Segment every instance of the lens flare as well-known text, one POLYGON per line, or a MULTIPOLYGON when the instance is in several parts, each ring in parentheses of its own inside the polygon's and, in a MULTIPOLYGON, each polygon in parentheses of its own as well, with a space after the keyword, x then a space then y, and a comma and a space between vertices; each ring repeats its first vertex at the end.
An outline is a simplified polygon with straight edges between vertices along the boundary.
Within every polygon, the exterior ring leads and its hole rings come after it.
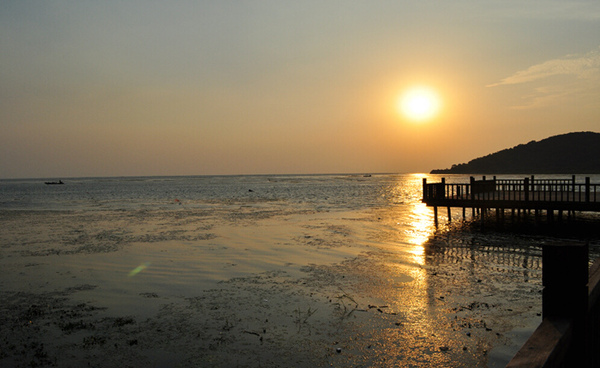
POLYGON ((150 266, 151 263, 149 262, 145 262, 143 263, 129 272, 128 277, 132 277, 136 275, 145 269, 150 266))

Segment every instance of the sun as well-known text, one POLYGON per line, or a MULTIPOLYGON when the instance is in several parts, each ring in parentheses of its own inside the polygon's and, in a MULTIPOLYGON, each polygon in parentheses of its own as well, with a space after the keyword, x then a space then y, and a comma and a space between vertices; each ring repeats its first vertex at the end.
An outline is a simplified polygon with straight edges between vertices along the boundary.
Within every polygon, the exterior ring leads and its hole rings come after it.
POLYGON ((436 116, 440 110, 441 104, 440 98, 435 90, 429 87, 413 87, 401 95, 398 100, 398 109, 402 115, 413 121, 422 122, 430 120, 436 116))

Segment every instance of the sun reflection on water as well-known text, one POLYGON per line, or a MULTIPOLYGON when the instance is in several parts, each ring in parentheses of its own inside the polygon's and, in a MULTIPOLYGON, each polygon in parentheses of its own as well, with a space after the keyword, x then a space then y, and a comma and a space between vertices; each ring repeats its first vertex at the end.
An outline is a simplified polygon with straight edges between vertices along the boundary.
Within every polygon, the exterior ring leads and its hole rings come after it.
POLYGON ((414 260, 418 265, 425 265, 425 256, 424 245, 435 232, 435 226, 430 211, 424 203, 416 203, 412 205, 410 217, 410 222, 411 230, 408 236, 408 242, 413 245, 413 249, 409 252, 414 255, 414 260))
POLYGON ((404 179, 391 188, 389 195, 393 196, 394 201, 381 218, 387 218, 386 227, 382 227, 379 231, 388 233, 388 241, 396 246, 388 248, 398 252, 393 262, 389 252, 383 264, 385 284, 371 290, 377 292, 390 308, 387 312, 394 316, 394 328, 383 329, 375 333, 376 340, 380 341, 386 363, 373 366, 413 366, 427 366, 434 365, 449 366, 453 356, 463 351, 458 342, 454 342, 453 330, 447 324, 439 305, 429 272, 432 267, 428 263, 427 243, 432 239, 436 231, 432 209, 421 202, 423 175, 408 179, 404 179))

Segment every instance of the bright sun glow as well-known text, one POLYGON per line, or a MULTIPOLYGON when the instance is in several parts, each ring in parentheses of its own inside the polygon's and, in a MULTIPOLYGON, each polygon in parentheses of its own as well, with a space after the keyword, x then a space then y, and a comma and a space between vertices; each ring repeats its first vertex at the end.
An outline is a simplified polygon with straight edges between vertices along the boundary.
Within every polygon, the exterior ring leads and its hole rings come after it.
POLYGON ((401 95, 398 101, 398 109, 404 116, 411 120, 419 122, 429 120, 436 116, 440 108, 441 103, 437 93, 433 89, 426 87, 416 87, 406 91, 403 95, 401 95))

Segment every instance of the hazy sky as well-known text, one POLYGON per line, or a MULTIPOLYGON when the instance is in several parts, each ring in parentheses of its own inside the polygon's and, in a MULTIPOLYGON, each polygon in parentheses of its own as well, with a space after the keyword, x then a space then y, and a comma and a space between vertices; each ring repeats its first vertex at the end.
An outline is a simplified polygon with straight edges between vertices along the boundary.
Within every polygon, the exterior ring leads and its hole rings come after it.
POLYGON ((600 131, 600 1, 550 0, 400 0, 330 1, 326 0, 180 1, 3 0, 0 4, 0 178, 147 175, 410 172, 429 172, 522 143, 572 131, 600 131), (438 90, 443 106, 436 119, 418 124, 399 115, 396 100, 408 87, 422 84, 438 90))

